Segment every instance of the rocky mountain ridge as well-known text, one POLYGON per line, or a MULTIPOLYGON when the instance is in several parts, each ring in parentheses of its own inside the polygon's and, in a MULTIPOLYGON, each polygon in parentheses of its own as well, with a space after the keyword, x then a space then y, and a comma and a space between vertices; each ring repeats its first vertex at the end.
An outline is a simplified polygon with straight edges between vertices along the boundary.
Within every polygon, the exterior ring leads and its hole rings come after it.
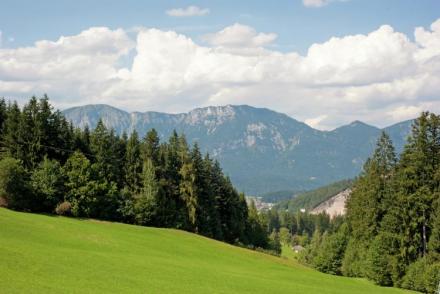
MULTIPOLYGON (((142 137, 150 128, 155 128, 163 139, 167 138, 174 129, 185 134, 190 143, 197 141, 203 151, 207 151, 221 162, 222 166, 237 187, 248 194, 259 195, 266 192, 282 190, 303 190, 315 188, 341 179, 355 177, 359 172, 364 162, 373 150, 381 129, 358 121, 331 131, 319 131, 284 114, 264 108, 257 108, 245 105, 213 106, 195 109, 187 113, 171 114, 156 112, 135 112, 131 113, 106 105, 87 105, 63 110, 64 115, 77 126, 94 128, 101 118, 107 127, 114 128, 117 133, 130 133, 135 129, 142 137)), ((384 129, 391 137, 398 151, 402 150, 406 137, 409 133, 411 121, 406 121, 384 129)))

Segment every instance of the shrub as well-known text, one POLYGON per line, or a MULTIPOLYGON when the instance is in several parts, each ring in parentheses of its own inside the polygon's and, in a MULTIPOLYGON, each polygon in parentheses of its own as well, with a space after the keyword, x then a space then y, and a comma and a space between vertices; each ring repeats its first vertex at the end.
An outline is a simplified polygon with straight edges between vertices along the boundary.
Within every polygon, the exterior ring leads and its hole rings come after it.
POLYGON ((427 293, 437 293, 439 292, 436 292, 440 290, 440 263, 436 263, 427 267, 426 273, 425 273, 424 277, 424 281, 425 289, 427 293))
POLYGON ((424 276, 428 266, 427 262, 425 258, 421 258, 408 266, 407 272, 403 279, 402 283, 402 287, 404 288, 413 290, 423 292, 425 291, 424 278, 424 276))
POLYGON ((72 208, 70 202, 66 201, 62 202, 63 203, 58 204, 55 210, 56 214, 66 216, 72 215, 70 214, 72 213, 71 208, 72 208))
POLYGON ((433 260, 428 256, 418 259, 417 261, 409 265, 407 269, 407 272, 403 279, 402 287, 405 288, 426 293, 437 293, 440 281, 440 263, 433 260))

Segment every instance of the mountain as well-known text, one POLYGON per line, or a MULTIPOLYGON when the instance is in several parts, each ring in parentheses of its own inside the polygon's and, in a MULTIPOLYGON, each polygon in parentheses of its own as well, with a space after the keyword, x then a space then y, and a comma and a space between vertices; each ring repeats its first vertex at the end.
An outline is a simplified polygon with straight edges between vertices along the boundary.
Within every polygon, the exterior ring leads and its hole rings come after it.
MULTIPOLYGON (((83 127, 88 125, 93 129, 101 117, 106 126, 113 128, 119 133, 125 132, 129 133, 135 130, 142 136, 151 128, 155 128, 163 139, 167 138, 174 129, 185 134, 190 143, 197 141, 203 151, 207 151, 221 162, 222 166, 237 187, 248 194, 259 195, 269 192, 284 190, 309 190, 341 179, 354 177, 359 173, 364 162, 373 150, 381 129, 357 121, 331 131, 319 131, 284 114, 264 108, 257 108, 245 105, 235 106, 230 105, 195 109, 187 113, 173 114, 154 112, 137 112, 129 113, 107 105, 89 105, 67 109, 63 111, 68 120, 72 121, 76 126, 83 127)), ((406 121, 386 128, 394 141, 398 151, 402 150, 406 136, 409 132, 411 121, 406 121)))
POLYGON ((294 213, 303 209, 310 211, 329 200, 340 193, 346 190, 350 190, 353 184, 353 180, 341 180, 306 192, 300 193, 289 199, 281 201, 275 205, 276 210, 285 211, 287 210, 294 213))
POLYGON ((324 212, 330 216, 331 218, 335 217, 339 215, 344 215, 346 211, 345 210, 345 205, 346 201, 350 195, 351 191, 351 189, 347 189, 345 190, 340 192, 329 199, 321 203, 310 211, 311 214, 320 214, 324 212))

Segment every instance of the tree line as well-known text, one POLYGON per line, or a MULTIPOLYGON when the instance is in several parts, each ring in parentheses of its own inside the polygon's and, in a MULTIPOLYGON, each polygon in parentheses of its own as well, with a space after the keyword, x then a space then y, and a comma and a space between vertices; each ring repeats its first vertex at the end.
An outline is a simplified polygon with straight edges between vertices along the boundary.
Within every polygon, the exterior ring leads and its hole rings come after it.
POLYGON ((40 99, 32 97, 21 109, 16 102, 0 100, 0 205, 17 210, 95 218, 141 225, 182 229, 220 240, 253 248, 272 250, 274 243, 264 228, 260 216, 253 205, 247 206, 244 194, 238 193, 227 176, 223 172, 219 163, 207 154, 203 156, 198 145, 189 146, 183 134, 178 134, 174 131, 167 141, 161 141, 157 132, 153 128, 141 139, 135 131, 130 134, 117 135, 113 129, 108 129, 101 120, 94 130, 76 128, 60 112, 53 109, 46 95, 40 99))
POLYGON ((376 150, 366 162, 362 173, 355 181, 352 193, 346 204, 346 217, 335 232, 316 230, 309 244, 301 257, 303 261, 323 272, 339 275, 367 278, 380 285, 401 287, 428 293, 437 293, 440 281, 440 116, 425 111, 413 124, 411 133, 402 154, 397 157, 389 136, 384 132, 378 140, 376 150))

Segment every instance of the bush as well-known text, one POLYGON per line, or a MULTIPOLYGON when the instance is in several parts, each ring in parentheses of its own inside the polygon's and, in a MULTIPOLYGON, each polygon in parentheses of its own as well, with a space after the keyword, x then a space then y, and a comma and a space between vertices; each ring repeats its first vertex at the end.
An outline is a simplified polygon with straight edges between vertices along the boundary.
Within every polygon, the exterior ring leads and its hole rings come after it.
POLYGON ((428 265, 426 259, 422 258, 408 266, 407 272, 403 279, 402 286, 404 288, 413 290, 423 292, 425 291, 424 278, 425 273, 427 270, 428 265))
POLYGON ((436 263, 427 267, 426 273, 425 273, 424 277, 424 281, 425 289, 427 293, 439 293, 436 291, 440 291, 440 263, 436 263))
POLYGON ((407 272, 403 279, 402 287, 408 289, 422 292, 427 293, 437 293, 440 281, 440 263, 438 262, 433 263, 434 261, 429 259, 429 257, 425 257, 419 259, 415 262, 408 266, 407 272))
POLYGON ((67 201, 61 202, 63 203, 58 204, 55 210, 56 214, 66 216, 70 216, 72 213, 71 209, 72 209, 71 203, 67 201))

